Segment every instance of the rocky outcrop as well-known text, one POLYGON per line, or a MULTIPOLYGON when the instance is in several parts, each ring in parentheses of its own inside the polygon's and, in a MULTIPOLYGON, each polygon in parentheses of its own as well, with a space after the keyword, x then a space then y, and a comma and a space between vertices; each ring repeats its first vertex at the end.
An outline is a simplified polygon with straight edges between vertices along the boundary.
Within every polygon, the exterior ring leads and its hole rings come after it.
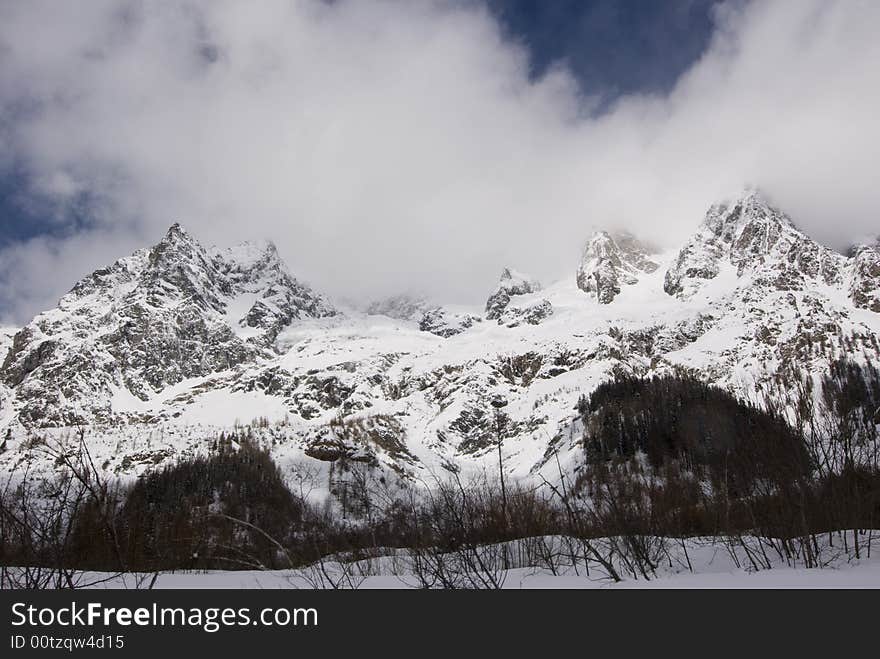
POLYGON ((225 294, 223 313, 228 321, 244 331, 238 333, 270 347, 281 330, 296 320, 327 317, 338 314, 324 296, 317 294, 309 287, 295 279, 288 270, 273 243, 267 241, 260 243, 246 242, 236 247, 224 250, 212 250, 212 259, 222 278, 218 285, 225 294), (247 311, 237 318, 239 311, 246 307, 247 311))
POLYGON ((436 307, 425 312, 419 321, 419 329, 445 338, 460 334, 482 320, 478 317, 470 314, 457 313, 441 307, 436 307))
POLYGON ((523 274, 506 267, 502 272, 498 286, 494 292, 488 298, 485 306, 486 318, 490 320, 499 320, 510 302, 512 297, 531 294, 541 290, 540 283, 523 274))
POLYGON ((508 327, 516 327, 525 324, 537 325, 551 316, 553 312, 552 304, 547 299, 543 299, 521 306, 508 305, 497 320, 498 324, 504 325, 508 327))
POLYGON ((873 244, 865 245, 860 245, 851 250, 852 258, 848 291, 850 299, 856 307, 880 313, 880 237, 873 244))
POLYGON ((609 233, 605 231, 599 231, 585 245, 577 272, 577 285, 583 291, 593 296, 602 304, 609 304, 621 291, 621 286, 636 284, 641 275, 654 272, 659 265, 650 257, 654 250, 627 232, 609 233))
POLYGON ((383 461, 390 466, 400 469, 403 465, 410 466, 419 461, 410 453, 406 445, 406 431, 394 417, 379 415, 334 420, 330 423, 313 428, 304 439, 304 453, 310 457, 327 462, 335 462, 339 460, 348 460, 376 465, 383 461))

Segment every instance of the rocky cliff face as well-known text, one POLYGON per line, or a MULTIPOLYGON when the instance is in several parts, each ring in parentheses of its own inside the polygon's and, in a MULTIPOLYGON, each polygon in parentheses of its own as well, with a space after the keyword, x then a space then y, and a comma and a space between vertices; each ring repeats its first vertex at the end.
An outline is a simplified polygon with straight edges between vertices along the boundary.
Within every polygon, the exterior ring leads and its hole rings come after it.
POLYGON ((488 298, 485 306, 486 318, 492 320, 498 320, 510 303, 512 297, 534 293, 541 291, 541 284, 523 274, 506 267, 502 272, 498 286, 494 292, 488 298))
POLYGON ((600 230, 585 245, 576 276, 577 285, 583 291, 593 296, 602 304, 609 304, 621 291, 621 286, 637 284, 641 275, 653 273, 659 266, 651 257, 654 250, 637 239, 631 234, 624 232, 610 233, 600 230))
POLYGON ((459 313, 440 307, 435 307, 424 312, 419 321, 419 330, 430 333, 444 338, 448 338, 462 333, 483 320, 478 316, 466 313, 459 313))
POLYGON ((552 305, 547 299, 533 299, 528 297, 543 290, 541 284, 526 275, 510 269, 506 267, 502 272, 498 286, 487 300, 485 307, 487 319, 494 320, 500 325, 515 327, 525 324, 537 325, 552 314, 552 305))
POLYGON ((732 267, 738 277, 750 275, 762 278, 778 290, 791 290, 805 287, 810 282, 820 282, 828 286, 840 284, 846 258, 820 245, 798 230, 786 214, 772 206, 760 192, 752 190, 733 201, 712 206, 707 213, 697 233, 686 243, 665 276, 664 289, 670 295, 687 298, 699 291, 706 281, 713 279, 726 267, 732 267))
POLYGON ((857 246, 851 252, 851 261, 849 283, 849 296, 856 307, 880 313, 880 237, 871 244, 857 246))
POLYGON ((818 375, 837 357, 880 361, 879 251, 876 243, 858 246, 848 258, 819 245, 759 195, 749 192, 736 200, 713 206, 686 244, 670 258, 656 253, 631 236, 599 233, 588 242, 576 275, 542 288, 528 277, 506 269, 484 308, 420 307, 402 298, 371 309, 387 318, 336 311, 327 301, 292 277, 272 246, 250 244, 231 250, 205 249, 176 225, 161 242, 83 278, 58 304, 13 334, 0 332, 0 432, 14 431, 10 450, 0 456, 0 469, 37 456, 33 436, 64 436, 76 424, 87 424, 94 458, 115 473, 133 473, 209 444, 220 433, 245 425, 283 461, 305 460, 340 473, 351 461, 422 479, 442 468, 496 469, 496 444, 500 432, 505 469, 518 476, 556 467, 554 456, 578 455, 578 434, 572 431, 577 399, 617 372, 642 376, 682 371, 749 397, 778 386, 792 369, 818 375), (497 428, 489 400, 506 399, 504 427, 497 428))
POLYGON ((542 322, 552 315, 553 309, 551 302, 546 299, 540 299, 519 305, 508 305, 497 319, 498 324, 510 327, 517 327, 524 324, 536 325, 542 322))

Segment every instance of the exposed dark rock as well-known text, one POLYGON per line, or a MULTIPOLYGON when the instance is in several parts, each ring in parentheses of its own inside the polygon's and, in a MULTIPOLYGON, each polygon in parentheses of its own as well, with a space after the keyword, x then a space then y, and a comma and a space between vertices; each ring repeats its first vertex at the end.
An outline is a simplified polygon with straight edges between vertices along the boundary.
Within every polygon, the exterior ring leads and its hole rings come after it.
POLYGON ((552 315, 553 311, 551 303, 547 299, 542 299, 525 306, 517 306, 509 305, 504 311, 498 319, 498 324, 513 328, 525 324, 537 325, 552 315))
POLYGON ((481 320, 479 317, 468 314, 458 314, 439 307, 424 312, 419 324, 419 329, 442 337, 447 338, 461 333, 468 329, 481 320))
POLYGON ((748 273, 754 275, 758 281, 778 290, 788 291, 804 288, 806 279, 832 285, 840 281, 844 258, 840 255, 808 238, 795 227, 787 215, 770 204, 759 191, 750 190, 732 202, 713 205, 709 210, 698 232, 681 250, 665 276, 664 289, 668 294, 684 298, 692 296, 707 280, 715 278, 726 263, 732 266, 739 278, 748 273))
POLYGON ((601 230, 589 240, 584 249, 577 273, 577 284, 580 289, 594 296, 602 304, 609 304, 620 292, 622 286, 636 284, 640 275, 654 272, 658 266, 650 257, 653 249, 626 232, 612 234, 601 230))
POLYGON ((541 291, 541 285, 524 274, 506 268, 502 271, 498 287, 488 298, 485 307, 487 320, 499 320, 514 296, 525 295, 541 291))
POLYGON ((852 269, 849 288, 849 296, 855 306, 875 312, 880 313, 880 238, 873 245, 861 245, 854 250, 852 269))

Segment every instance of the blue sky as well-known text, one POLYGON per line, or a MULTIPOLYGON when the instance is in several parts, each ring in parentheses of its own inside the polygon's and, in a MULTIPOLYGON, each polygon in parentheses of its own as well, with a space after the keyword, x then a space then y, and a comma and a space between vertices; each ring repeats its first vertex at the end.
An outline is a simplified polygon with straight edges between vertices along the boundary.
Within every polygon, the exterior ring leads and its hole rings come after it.
POLYGON ((542 75, 551 66, 561 62, 570 67, 585 90, 602 95, 608 101, 622 94, 637 92, 661 92, 670 90, 677 79, 705 50, 712 32, 712 8, 716 0, 489 0, 490 9, 499 19, 509 37, 528 46, 534 75, 542 75))

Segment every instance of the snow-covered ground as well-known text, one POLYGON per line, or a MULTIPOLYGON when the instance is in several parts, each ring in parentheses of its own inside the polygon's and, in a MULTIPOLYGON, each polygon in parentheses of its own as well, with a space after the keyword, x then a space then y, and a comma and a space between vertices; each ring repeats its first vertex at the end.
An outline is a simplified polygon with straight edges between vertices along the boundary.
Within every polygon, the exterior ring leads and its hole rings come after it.
MULTIPOLYGON (((504 589, 592 589, 596 588, 619 589, 810 589, 818 588, 841 589, 863 588, 880 589, 880 562, 871 562, 831 569, 811 569, 781 568, 757 572, 748 572, 739 568, 723 572, 695 574, 688 573, 666 576, 651 580, 625 580, 617 583, 604 580, 590 580, 583 576, 555 576, 549 573, 526 568, 509 570, 504 578, 504 589)), ((264 571, 216 572, 161 574, 154 587, 158 589, 196 589, 313 588, 312 583, 304 577, 285 571, 264 571)), ((415 579, 390 575, 367 577, 357 586, 362 589, 406 589, 414 587, 415 579)), ((110 588, 123 588, 124 584, 117 582, 103 585, 110 588)))
MULTIPOLYGON (((836 552, 826 545, 822 547, 822 567, 807 569, 797 564, 788 564, 777 556, 771 559, 772 569, 747 569, 748 561, 740 549, 735 560, 727 545, 717 540, 707 539, 688 540, 683 547, 676 541, 669 541, 668 552, 650 579, 636 578, 621 569, 622 580, 617 582, 607 578, 598 566, 592 563, 589 577, 582 568, 556 567, 557 575, 545 568, 526 566, 494 571, 493 576, 506 589, 552 588, 569 589, 611 588, 616 589, 727 588, 861 588, 880 589, 880 532, 876 531, 870 558, 864 552, 860 561, 836 552)), ((395 554, 343 567, 329 560, 323 566, 297 570, 240 571, 182 571, 158 574, 153 587, 160 589, 264 588, 328 588, 332 579, 343 587, 367 589, 403 589, 419 587, 419 581, 412 573, 405 553, 398 550, 395 554)), ((132 588, 137 580, 131 576, 107 578, 111 575, 89 573, 83 575, 83 582, 100 581, 98 588, 132 588)))

